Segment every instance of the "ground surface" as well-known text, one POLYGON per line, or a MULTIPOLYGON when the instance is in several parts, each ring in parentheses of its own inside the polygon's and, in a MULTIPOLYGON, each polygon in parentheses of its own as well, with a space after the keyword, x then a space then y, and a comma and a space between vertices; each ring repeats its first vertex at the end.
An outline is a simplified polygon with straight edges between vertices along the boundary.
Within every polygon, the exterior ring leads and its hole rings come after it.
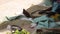
POLYGON ((16 25, 20 26, 25 29, 31 33, 35 30, 29 27, 32 26, 30 24, 32 23, 30 21, 22 20, 18 19, 16 20, 10 21, 2 23, 0 26, 0 32, 3 33, 3 34, 7 32, 8 30, 5 29, 8 24, 12 25, 16 25), (2 31, 3 32, 1 32, 1 31, 2 31))

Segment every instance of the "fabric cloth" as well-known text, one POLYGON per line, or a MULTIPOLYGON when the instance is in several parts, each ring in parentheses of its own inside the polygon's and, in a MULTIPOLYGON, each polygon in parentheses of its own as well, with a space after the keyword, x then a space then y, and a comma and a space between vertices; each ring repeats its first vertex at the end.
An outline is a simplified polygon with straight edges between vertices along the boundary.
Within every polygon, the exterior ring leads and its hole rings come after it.
POLYGON ((52 10, 50 11, 55 12, 60 12, 60 11, 58 11, 60 8, 60 0, 53 0, 53 4, 52 2, 53 6, 52 4, 52 10))
POLYGON ((24 29, 21 31, 16 30, 14 34, 31 34, 29 32, 24 29))
POLYGON ((38 23, 36 28, 38 29, 45 28, 53 28, 55 25, 56 27, 56 25, 53 19, 51 18, 49 18, 45 15, 40 16, 42 17, 38 17, 32 20, 34 21, 31 22, 36 23, 38 23))
POLYGON ((56 12, 57 6, 58 8, 58 3, 56 2, 54 2, 52 8, 52 12, 56 12))

